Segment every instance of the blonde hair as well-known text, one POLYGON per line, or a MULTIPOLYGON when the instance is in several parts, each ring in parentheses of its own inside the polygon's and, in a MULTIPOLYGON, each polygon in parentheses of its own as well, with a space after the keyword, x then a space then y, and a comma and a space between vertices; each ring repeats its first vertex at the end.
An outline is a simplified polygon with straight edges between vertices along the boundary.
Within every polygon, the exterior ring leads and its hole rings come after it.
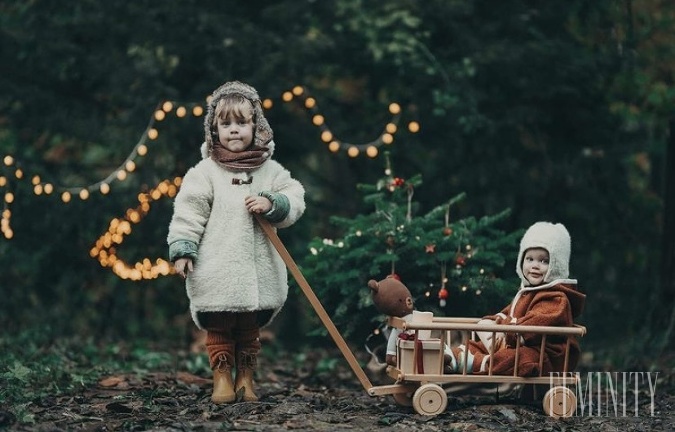
POLYGON ((218 101, 214 111, 212 127, 216 127, 218 120, 226 120, 229 116, 233 116, 236 120, 242 120, 246 122, 251 121, 255 124, 254 108, 250 100, 239 94, 228 94, 218 101))

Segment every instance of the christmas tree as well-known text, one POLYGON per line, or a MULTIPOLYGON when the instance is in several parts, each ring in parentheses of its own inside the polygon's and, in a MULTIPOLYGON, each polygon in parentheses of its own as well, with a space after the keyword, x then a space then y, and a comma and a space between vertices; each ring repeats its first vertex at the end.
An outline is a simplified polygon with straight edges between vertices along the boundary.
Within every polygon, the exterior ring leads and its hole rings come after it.
POLYGON ((422 175, 406 179, 394 176, 387 156, 385 176, 372 185, 361 184, 357 186, 364 194, 364 202, 373 209, 370 213, 357 215, 352 218, 332 217, 330 221, 344 231, 344 237, 333 239, 315 239, 310 242, 309 253, 302 262, 303 275, 312 283, 315 292, 345 338, 357 342, 363 342, 367 336, 377 331, 387 319, 373 307, 367 283, 369 279, 379 280, 391 275, 400 279, 409 289, 414 297, 415 309, 433 312, 435 316, 481 316, 498 311, 510 301, 518 286, 512 266, 517 253, 517 241, 522 232, 505 233, 496 226, 510 214, 508 209, 494 215, 479 218, 469 217, 455 219, 451 217, 453 210, 467 195, 460 193, 422 215, 418 215, 420 205, 413 200, 415 190, 422 186, 422 175), (511 280, 501 279, 504 274, 511 280))

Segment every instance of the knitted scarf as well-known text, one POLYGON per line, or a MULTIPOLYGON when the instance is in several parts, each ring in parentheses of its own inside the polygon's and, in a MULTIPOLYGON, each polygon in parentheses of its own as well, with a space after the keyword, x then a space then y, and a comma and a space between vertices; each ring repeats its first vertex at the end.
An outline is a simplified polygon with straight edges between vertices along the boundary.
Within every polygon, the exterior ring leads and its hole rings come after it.
POLYGON ((245 150, 240 152, 233 152, 227 149, 218 142, 214 142, 211 154, 212 159, 227 168, 238 170, 251 170, 259 167, 268 159, 270 154, 268 146, 257 146, 254 144, 250 146, 245 150))

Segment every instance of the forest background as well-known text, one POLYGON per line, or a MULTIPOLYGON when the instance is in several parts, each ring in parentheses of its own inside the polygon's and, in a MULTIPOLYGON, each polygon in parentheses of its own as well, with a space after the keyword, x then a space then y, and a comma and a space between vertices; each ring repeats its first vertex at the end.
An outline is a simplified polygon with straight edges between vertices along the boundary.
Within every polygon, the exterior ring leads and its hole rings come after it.
MULTIPOLYGON (((584 345, 620 365, 650 352, 669 352, 675 318, 675 6, 666 1, 597 0, 564 2, 443 0, 367 2, 362 0, 245 2, 179 0, 121 2, 0 1, 0 158, 5 226, 0 241, 0 328, 5 341, 25 333, 88 339, 97 342, 149 339, 189 344, 193 335, 182 280, 175 275, 140 281, 124 280, 89 255, 111 220, 138 206, 138 196, 183 173, 200 159, 202 117, 169 115, 155 126, 160 133, 124 181, 112 180, 110 194, 92 193, 85 201, 76 195, 66 204, 58 193, 36 195, 34 177, 64 189, 96 184, 126 162, 163 100, 190 106, 201 103, 221 83, 235 79, 250 83, 274 105, 266 111, 277 141, 276 158, 307 186, 307 211, 300 223, 280 234, 301 267, 312 238, 334 238, 343 234, 329 219, 333 216, 351 217, 370 211, 357 189, 357 183, 373 183, 384 174, 384 150, 389 151, 395 175, 405 179, 421 173, 424 184, 415 190, 415 198, 426 211, 460 192, 468 196, 452 213, 453 218, 511 212, 498 226, 506 232, 523 229, 539 219, 563 222, 573 238, 571 271, 589 297, 581 322, 590 329, 584 345), (281 96, 300 85, 313 97, 336 139, 354 143, 375 142, 392 116, 387 107, 395 101, 402 109, 392 144, 380 144, 376 158, 330 151, 310 111, 297 96, 284 103, 281 96), (408 130, 410 121, 421 125, 417 133, 408 130)), ((151 210, 117 248, 119 257, 130 263, 167 257, 165 239, 172 210, 170 198, 153 201, 151 210)), ((296 337, 312 325, 312 312, 294 288, 279 326, 292 325, 293 331, 278 331, 280 344, 316 343, 321 339, 296 337)), ((504 277, 518 283, 513 267, 517 248, 505 255, 504 277)))

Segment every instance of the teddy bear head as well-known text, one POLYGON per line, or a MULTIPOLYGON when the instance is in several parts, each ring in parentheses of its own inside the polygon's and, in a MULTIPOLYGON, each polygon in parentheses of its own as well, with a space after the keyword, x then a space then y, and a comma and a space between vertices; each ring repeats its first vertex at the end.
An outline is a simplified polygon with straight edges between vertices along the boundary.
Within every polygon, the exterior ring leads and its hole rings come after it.
POLYGON ((402 317, 413 312, 413 302, 411 293, 403 283, 395 277, 391 275, 380 281, 370 280, 367 285, 371 291, 371 295, 374 305, 380 313, 390 316, 402 317))

